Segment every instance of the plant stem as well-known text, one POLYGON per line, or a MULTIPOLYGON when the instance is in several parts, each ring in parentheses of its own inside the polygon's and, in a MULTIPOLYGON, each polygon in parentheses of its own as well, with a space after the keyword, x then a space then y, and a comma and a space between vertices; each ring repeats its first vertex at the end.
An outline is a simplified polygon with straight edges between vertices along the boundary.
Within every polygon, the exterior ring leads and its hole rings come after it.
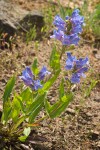
POLYGON ((62 46, 62 48, 60 56, 60 61, 62 57, 62 56, 65 52, 66 50, 66 46, 62 46))
POLYGON ((48 118, 48 115, 45 116, 37 120, 34 124, 37 124, 47 118, 48 118))

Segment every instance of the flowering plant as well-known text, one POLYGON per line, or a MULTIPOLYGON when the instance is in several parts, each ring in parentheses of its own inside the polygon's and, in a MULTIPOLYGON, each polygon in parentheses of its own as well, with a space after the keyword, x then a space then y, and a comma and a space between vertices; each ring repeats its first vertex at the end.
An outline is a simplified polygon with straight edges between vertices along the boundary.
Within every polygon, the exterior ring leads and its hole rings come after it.
POLYGON ((11 98, 10 96, 12 91, 15 84, 15 77, 12 77, 8 82, 5 89, 3 97, 3 109, 0 126, 1 126, 0 135, 0 139, 4 142, 3 146, 8 144, 8 146, 10 142, 21 141, 25 141, 28 137, 30 134, 31 130, 34 126, 39 125, 39 122, 48 117, 53 119, 54 118, 60 115, 67 108, 69 103, 73 100, 73 93, 71 89, 72 89, 73 84, 76 84, 80 82, 81 77, 85 77, 84 73, 88 71, 89 66, 89 62, 88 57, 84 58, 80 58, 78 59, 69 52, 66 50, 72 45, 78 45, 80 39, 79 35, 82 31, 82 27, 84 23, 84 17, 79 15, 79 10, 75 9, 72 14, 71 17, 67 16, 66 16, 64 21, 59 15, 55 16, 55 18, 53 24, 54 24, 56 28, 53 33, 54 34, 50 37, 61 41, 62 45, 62 49, 60 52, 55 49, 57 48, 54 47, 51 54, 50 61, 50 66, 51 70, 50 71, 45 67, 47 66, 43 66, 41 70, 39 71, 37 59, 35 59, 32 65, 32 67, 27 66, 20 77, 19 78, 24 82, 25 86, 20 92, 19 94, 14 94, 11 98), (47 97, 47 95, 50 89, 58 78, 60 76, 61 72, 68 72, 67 76, 63 76, 62 79, 60 77, 59 90, 59 99, 52 105, 51 105, 49 100, 47 97), (66 59, 64 70, 62 70, 61 66, 61 62, 62 56, 65 52, 67 55, 67 61, 66 59), (46 112, 46 113, 45 117, 38 119, 37 118, 37 117, 39 113, 43 108, 46 112), (65 86, 67 86, 68 87, 66 91, 65 90, 65 86), (66 81, 68 81, 68 85, 67 83, 66 81))

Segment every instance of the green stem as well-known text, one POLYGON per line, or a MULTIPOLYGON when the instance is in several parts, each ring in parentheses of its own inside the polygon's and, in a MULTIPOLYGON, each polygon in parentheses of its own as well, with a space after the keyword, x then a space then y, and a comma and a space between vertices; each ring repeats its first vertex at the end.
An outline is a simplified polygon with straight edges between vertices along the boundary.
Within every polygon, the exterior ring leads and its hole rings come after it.
POLYGON ((48 118, 48 115, 45 116, 37 120, 34 124, 37 124, 47 118, 48 118))
POLYGON ((62 48, 60 56, 60 61, 62 57, 65 52, 66 50, 67 52, 66 48, 68 48, 66 46, 62 46, 62 48))

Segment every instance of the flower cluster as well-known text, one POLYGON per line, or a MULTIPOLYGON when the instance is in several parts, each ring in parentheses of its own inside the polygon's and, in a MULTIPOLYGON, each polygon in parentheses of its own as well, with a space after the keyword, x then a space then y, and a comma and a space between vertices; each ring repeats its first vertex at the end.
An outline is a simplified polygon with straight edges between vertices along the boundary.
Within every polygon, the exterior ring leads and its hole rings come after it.
POLYGON ((67 46, 74 44, 74 45, 78 45, 79 39, 80 41, 79 35, 82 31, 82 27, 84 23, 84 17, 79 15, 79 10, 77 9, 75 9, 72 14, 71 17, 67 16, 66 15, 65 22, 59 15, 55 16, 55 18, 53 24, 55 25, 57 29, 56 28, 53 32, 53 36, 52 34, 51 38, 54 38, 62 42, 63 45, 69 45, 67 46))
POLYGON ((82 58, 78 59, 74 56, 72 56, 70 52, 67 52, 67 54, 66 67, 65 65, 66 70, 72 70, 73 72, 71 79, 70 79, 72 83, 79 83, 80 81, 80 77, 82 77, 80 76, 85 77, 85 74, 84 73, 88 71, 89 63, 88 57, 84 58, 85 59, 82 58))
POLYGON ((27 66, 23 72, 22 71, 22 76, 20 76, 20 80, 21 78, 23 80, 25 85, 29 86, 32 90, 39 90, 37 89, 42 88, 41 80, 45 79, 44 78, 47 74, 51 74, 44 65, 43 67, 39 73, 38 75, 38 79, 34 79, 36 78, 34 74, 32 72, 30 68, 30 67, 27 66))

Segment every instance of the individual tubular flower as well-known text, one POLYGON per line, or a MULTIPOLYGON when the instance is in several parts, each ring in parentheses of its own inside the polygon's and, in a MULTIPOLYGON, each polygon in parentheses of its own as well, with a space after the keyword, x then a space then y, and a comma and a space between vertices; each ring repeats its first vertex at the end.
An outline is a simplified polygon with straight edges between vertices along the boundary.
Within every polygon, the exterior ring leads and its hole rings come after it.
POLYGON ((69 35, 65 35, 62 41, 63 46, 64 45, 69 45, 67 46, 74 45, 78 45, 78 43, 80 39, 77 34, 73 34, 69 35))
POLYGON ((81 75, 84 79, 86 76, 84 73, 88 71, 88 67, 83 67, 85 68, 82 68, 78 70, 77 71, 77 72, 72 74, 71 81, 73 83, 79 83, 80 81, 81 75))
POLYGON ((22 71, 22 76, 20 76, 20 80, 21 79, 24 81, 25 85, 32 87, 34 83, 33 79, 34 77, 34 76, 30 68, 28 67, 27 66, 23 72, 22 71))
POLYGON ((83 25, 84 23, 84 17, 79 15, 79 12, 81 12, 77 9, 75 9, 72 14, 71 19, 70 19, 73 25, 75 26, 79 25, 83 25))
POLYGON ((54 38, 61 41, 63 45, 69 45, 67 46, 74 44, 74 45, 78 45, 79 39, 80 41, 79 35, 82 31, 82 27, 84 22, 84 17, 79 15, 79 10, 77 9, 76 8, 73 12, 71 17, 67 16, 66 15, 65 22, 59 15, 55 16, 55 18, 53 23, 57 29, 55 30, 54 31, 52 36, 50 37, 53 38, 54 38))
POLYGON ((26 67, 24 71, 22 72, 22 76, 19 77, 25 82, 23 83, 27 86, 28 86, 33 90, 37 90, 42 87, 40 80, 35 80, 34 81, 35 77, 30 68, 31 67, 26 67))
POLYGON ((34 80, 34 85, 33 90, 39 90, 37 89, 42 88, 42 86, 40 80, 34 80))
POLYGON ((60 30, 54 30, 53 33, 52 37, 51 35, 50 38, 54 38, 62 42, 63 42, 64 36, 64 32, 60 30))
POLYGON ((80 77, 77 73, 73 73, 75 74, 72 74, 71 81, 73 83, 79 83, 80 81, 80 77))
POLYGON ((59 30, 65 31, 66 22, 58 15, 56 15, 53 23, 59 30))
POLYGON ((75 56, 72 56, 70 52, 67 52, 67 55, 66 66, 65 65, 66 70, 72 70, 74 67, 74 62, 77 60, 75 56))
POLYGON ((67 24, 68 24, 73 28, 69 31, 73 34, 77 33, 78 34, 82 32, 82 27, 84 23, 84 17, 80 15, 79 14, 80 11, 77 9, 76 8, 73 12, 71 17, 67 16, 66 15, 66 20, 67 24))
POLYGON ((72 26, 71 32, 72 34, 76 34, 77 32, 77 34, 82 32, 82 26, 80 25, 76 25, 78 26, 72 26))
POLYGON ((46 75, 49 74, 50 74, 50 72, 46 70, 48 69, 44 66, 41 70, 39 74, 38 75, 39 79, 34 79, 36 78, 34 74, 32 72, 30 68, 31 67, 26 67, 24 71, 22 72, 22 76, 20 76, 20 80, 21 78, 23 80, 25 85, 28 86, 33 90, 39 90, 37 89, 42 88, 41 80, 43 80, 46 75))
POLYGON ((87 57, 83 59, 84 58, 76 59, 76 58, 74 55, 73 57, 69 51, 67 54, 68 59, 67 57, 66 63, 66 67, 65 65, 66 70, 72 70, 73 73, 72 74, 71 79, 70 79, 72 83, 79 83, 80 82, 80 78, 83 77, 85 78, 86 77, 84 73, 88 71, 89 63, 89 61, 87 57))
POLYGON ((39 74, 39 79, 42 80, 43 80, 46 75, 49 74, 47 75, 51 74, 51 71, 50 73, 44 65, 39 74))
POLYGON ((76 67, 80 69, 81 68, 85 65, 89 65, 89 61, 87 57, 84 59, 80 58, 79 60, 76 60, 76 67))

